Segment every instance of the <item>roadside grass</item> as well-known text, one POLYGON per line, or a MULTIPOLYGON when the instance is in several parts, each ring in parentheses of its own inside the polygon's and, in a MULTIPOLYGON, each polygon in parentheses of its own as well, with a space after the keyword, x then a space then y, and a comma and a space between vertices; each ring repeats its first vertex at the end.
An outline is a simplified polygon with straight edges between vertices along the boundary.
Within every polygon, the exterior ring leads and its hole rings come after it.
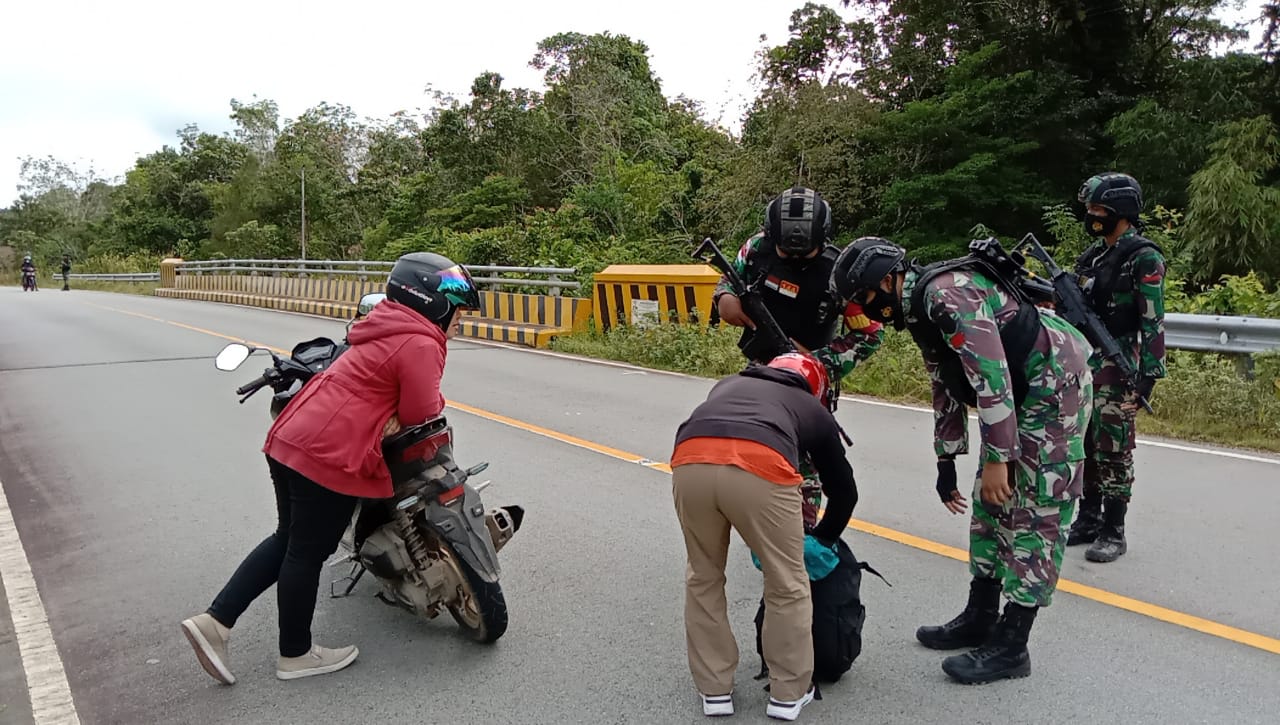
MULTIPOLYGON (((1215 354, 1173 350, 1168 355, 1169 376, 1157 383, 1152 402, 1155 416, 1140 411, 1138 429, 1141 434, 1275 452, 1280 452, 1280 354, 1255 356, 1254 378, 1242 378, 1234 361, 1215 354)), ((741 329, 727 326, 714 329, 686 324, 666 324, 647 328, 620 325, 605 332, 595 329, 555 339, 550 348, 562 352, 713 378, 736 373, 745 364, 736 344, 741 329)), ((844 379, 843 391, 894 402, 930 405, 930 386, 918 349, 907 333, 889 329, 879 350, 844 379)))

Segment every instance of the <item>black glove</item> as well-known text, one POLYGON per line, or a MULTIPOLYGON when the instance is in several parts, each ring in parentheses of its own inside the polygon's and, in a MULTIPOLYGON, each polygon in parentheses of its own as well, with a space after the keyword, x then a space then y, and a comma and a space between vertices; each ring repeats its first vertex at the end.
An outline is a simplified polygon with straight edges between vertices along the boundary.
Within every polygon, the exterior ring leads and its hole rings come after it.
POLYGON ((937 461, 938 475, 936 489, 942 502, 947 503, 953 501, 953 495, 958 491, 957 484, 957 479, 954 459, 941 459, 937 461))

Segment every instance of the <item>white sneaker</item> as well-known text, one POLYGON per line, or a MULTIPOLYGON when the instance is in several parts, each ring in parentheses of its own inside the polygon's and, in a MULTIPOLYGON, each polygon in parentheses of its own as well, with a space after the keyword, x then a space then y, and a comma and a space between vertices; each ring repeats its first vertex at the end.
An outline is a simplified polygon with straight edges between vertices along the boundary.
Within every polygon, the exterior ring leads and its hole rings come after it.
POLYGON ((729 716, 734 715, 734 708, 731 690, 730 694, 711 696, 705 694, 701 695, 704 715, 712 717, 729 716))
POLYGON ((812 702, 815 698, 815 688, 812 684, 807 693, 796 701, 780 701, 770 696, 767 712, 768 717, 780 720, 795 721, 804 706, 812 702))

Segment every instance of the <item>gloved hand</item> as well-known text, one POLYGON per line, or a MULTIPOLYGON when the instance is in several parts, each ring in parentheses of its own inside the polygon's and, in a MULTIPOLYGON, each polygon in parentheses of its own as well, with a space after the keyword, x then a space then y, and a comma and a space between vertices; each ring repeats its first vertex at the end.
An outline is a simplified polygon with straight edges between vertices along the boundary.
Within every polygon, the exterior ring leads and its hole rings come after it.
POLYGON ((876 333, 883 327, 882 323, 872 320, 866 316, 860 303, 854 302, 850 302, 846 304, 845 313, 845 320, 850 329, 855 330, 859 330, 871 333, 876 333))
POLYGON ((936 489, 943 504, 951 502, 958 491, 957 484, 957 477, 954 459, 941 459, 937 461, 938 476, 936 484, 936 489))

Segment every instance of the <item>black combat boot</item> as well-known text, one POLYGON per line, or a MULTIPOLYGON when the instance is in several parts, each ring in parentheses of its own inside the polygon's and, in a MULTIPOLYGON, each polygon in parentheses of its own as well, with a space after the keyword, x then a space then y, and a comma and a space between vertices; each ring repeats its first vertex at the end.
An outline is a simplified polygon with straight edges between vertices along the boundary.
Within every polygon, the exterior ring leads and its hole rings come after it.
POLYGON ((1111 562, 1127 552, 1127 544, 1124 534, 1124 522, 1128 503, 1122 499, 1108 497, 1105 501, 1104 516, 1104 523, 1097 541, 1087 550, 1085 555, 1088 560, 1096 562, 1111 562))
POLYGON ((982 684, 1006 678, 1019 678, 1028 676, 1031 670, 1029 654, 1026 645, 1038 607, 1026 607, 1009 602, 990 639, 985 645, 966 653, 945 658, 942 663, 943 671, 957 681, 966 684, 982 684))
POLYGON ((1092 493, 1087 491, 1081 500, 1077 517, 1070 527, 1067 546, 1073 546, 1086 543, 1093 543, 1098 537, 1103 524, 1101 493, 1095 489, 1092 493))
POLYGON ((975 578, 971 582, 968 602, 965 608, 957 617, 940 626, 921 626, 916 634, 918 640, 927 647, 940 650, 976 647, 984 643, 990 635, 999 615, 999 598, 1002 588, 1000 580, 975 578))

